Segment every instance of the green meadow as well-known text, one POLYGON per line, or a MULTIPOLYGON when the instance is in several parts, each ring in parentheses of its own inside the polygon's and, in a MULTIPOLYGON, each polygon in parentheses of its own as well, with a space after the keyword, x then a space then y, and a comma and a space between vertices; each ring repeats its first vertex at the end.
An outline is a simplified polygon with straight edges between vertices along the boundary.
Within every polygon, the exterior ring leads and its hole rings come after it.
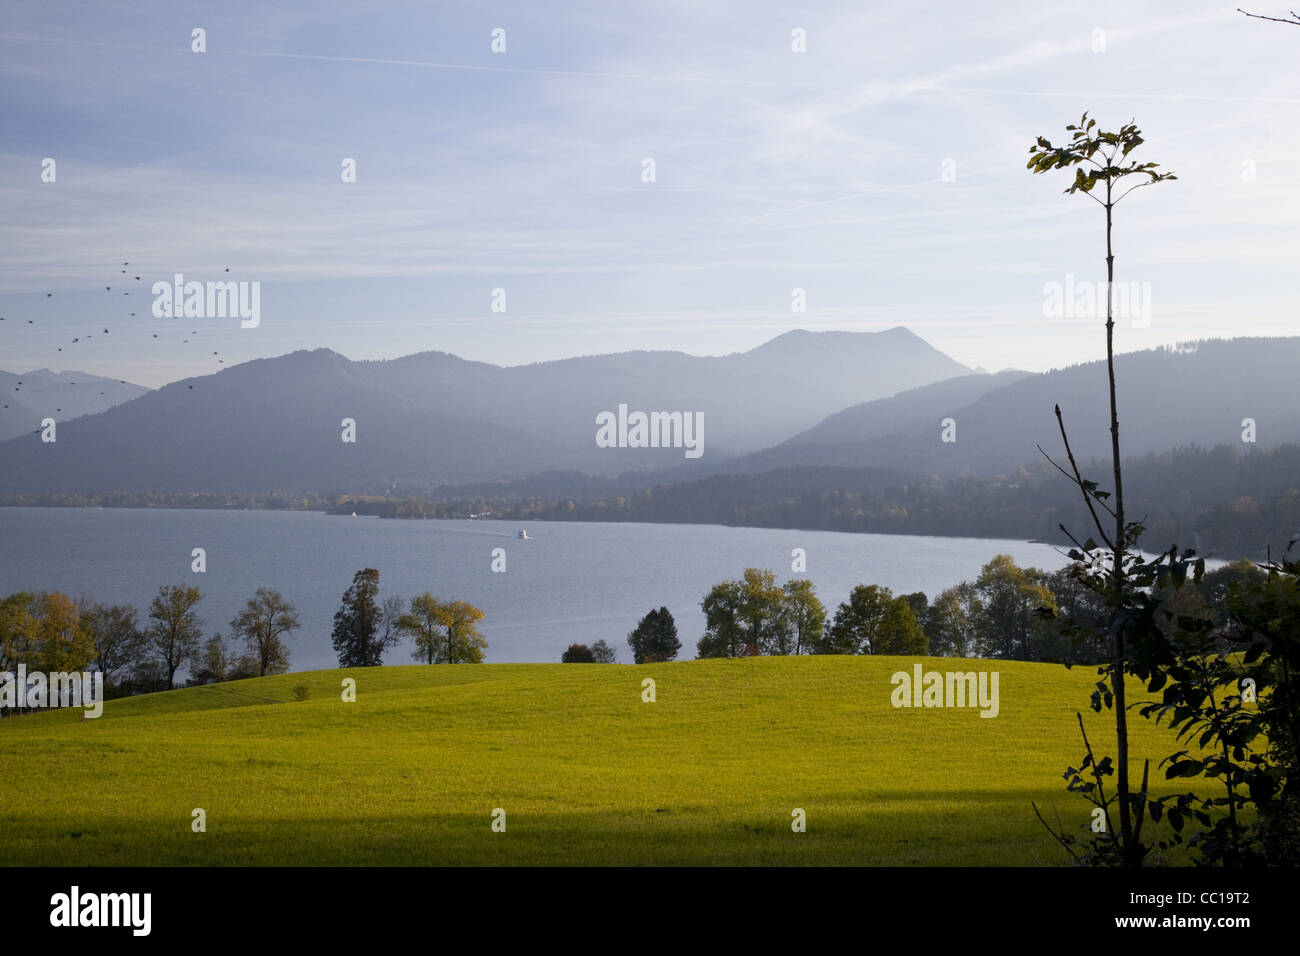
MULTIPOLYGON (((1086 802, 1065 792, 1061 772, 1083 755, 1074 711, 1083 710, 1090 738, 1101 754, 1114 750, 1109 718, 1086 710, 1095 670, 1032 663, 922 659, 927 670, 998 670, 1000 712, 989 720, 976 708, 894 708, 890 675, 912 669, 913 658, 827 656, 688 661, 654 665, 503 664, 403 666, 290 674, 109 701, 100 719, 83 719, 78 709, 0 719, 0 863, 9 865, 670 864, 1063 865, 1069 860, 1033 816, 1031 800, 1070 827, 1090 821, 1086 802), (356 702, 341 700, 341 681, 356 680, 356 702), (206 832, 192 832, 193 809, 206 813, 206 832), (791 831, 795 808, 806 812, 806 832, 791 831), (654 678, 656 701, 643 702, 642 680, 654 678), (491 827, 496 809, 505 810, 505 832, 491 827)), ((1133 714, 1133 753, 1154 763, 1178 748, 1168 732, 1133 714)))

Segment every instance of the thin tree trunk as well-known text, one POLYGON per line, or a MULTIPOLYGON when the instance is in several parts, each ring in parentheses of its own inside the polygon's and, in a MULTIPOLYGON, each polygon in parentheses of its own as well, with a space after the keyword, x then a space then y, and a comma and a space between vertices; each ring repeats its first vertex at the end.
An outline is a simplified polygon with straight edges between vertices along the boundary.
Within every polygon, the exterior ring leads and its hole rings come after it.
MULTIPOLYGON (((1114 362, 1113 278, 1114 257, 1112 247, 1112 214, 1111 185, 1108 180, 1106 209, 1107 253, 1107 361, 1111 422, 1111 438, 1115 499, 1116 531, 1114 542, 1112 573, 1116 589, 1117 611, 1124 606, 1124 580, 1123 557, 1126 550, 1122 476, 1114 362)), ((1129 799, 1127 719, 1124 664, 1125 646, 1123 631, 1118 628, 1115 633, 1113 667, 1114 703, 1116 714, 1117 752, 1117 789, 1125 862, 1130 865, 1140 862, 1134 855, 1135 848, 1129 799)))

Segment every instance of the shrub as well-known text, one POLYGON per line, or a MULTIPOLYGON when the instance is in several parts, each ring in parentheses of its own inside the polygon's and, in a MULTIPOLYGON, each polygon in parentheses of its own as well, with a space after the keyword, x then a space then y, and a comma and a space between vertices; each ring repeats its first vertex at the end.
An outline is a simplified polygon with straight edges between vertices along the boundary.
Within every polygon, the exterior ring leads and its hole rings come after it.
POLYGON ((591 648, 586 645, 574 643, 569 646, 567 650, 562 654, 561 663, 595 663, 595 657, 591 648))

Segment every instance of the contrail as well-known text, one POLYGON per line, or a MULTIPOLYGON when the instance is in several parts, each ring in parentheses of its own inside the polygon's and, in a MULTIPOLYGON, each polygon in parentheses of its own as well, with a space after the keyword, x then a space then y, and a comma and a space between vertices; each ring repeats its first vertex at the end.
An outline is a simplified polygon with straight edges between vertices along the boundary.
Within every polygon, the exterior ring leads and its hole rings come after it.
MULTIPOLYGON (((204 55, 217 55, 288 59, 414 67, 418 68, 549 76, 598 78, 766 87, 770 86, 815 88, 815 84, 799 83, 777 80, 751 80, 723 77, 689 76, 509 67, 371 57, 359 57, 262 51, 208 49, 204 55)), ((61 38, 22 36, 0 34, 0 40, 40 43, 58 43, 150 52, 190 54, 187 47, 164 47, 61 38)), ((870 84, 844 84, 864 87, 870 84)))
MULTIPOLYGON (((432 69, 565 77, 578 77, 761 87, 874 89, 898 99, 900 91, 897 84, 878 84, 849 82, 822 84, 777 80, 757 80, 717 77, 549 69, 494 66, 372 57, 360 57, 263 51, 211 49, 204 54, 399 66, 432 69)), ((1077 92, 1024 90, 1003 88, 921 85, 901 95, 907 96, 922 93, 946 93, 1038 97, 1092 98, 1122 98, 1222 102, 1300 103, 1297 97, 1236 96, 1174 93, 1108 93, 1091 90, 1077 92)), ((190 53, 186 47, 165 47, 63 38, 0 34, 0 40, 37 43, 56 43, 164 53, 190 53)))

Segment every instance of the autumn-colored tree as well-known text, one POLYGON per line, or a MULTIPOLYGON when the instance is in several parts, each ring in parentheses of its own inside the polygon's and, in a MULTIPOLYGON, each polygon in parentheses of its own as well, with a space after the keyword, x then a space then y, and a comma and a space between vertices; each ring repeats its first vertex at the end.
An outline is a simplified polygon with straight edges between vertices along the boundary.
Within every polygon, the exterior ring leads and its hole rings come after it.
POLYGON ((1042 638, 1056 630, 1040 613, 1040 609, 1056 610, 1055 595, 1041 582, 1045 577, 1038 569, 1021 569, 1010 555, 999 554, 984 565, 974 587, 979 599, 978 610, 974 616, 977 641, 976 652, 983 657, 1024 660, 1039 659, 1038 649, 1042 638))
POLYGON ((473 625, 484 616, 481 610, 463 601, 443 601, 426 592, 410 600, 408 611, 396 615, 396 608, 388 608, 385 615, 392 618, 396 632, 412 639, 415 645, 413 656, 427 664, 444 663, 477 663, 483 660, 482 651, 489 645, 473 625))
POLYGON ((794 642, 791 633, 792 619, 786 614, 786 593, 777 585, 773 571, 747 567, 740 581, 724 581, 714 587, 701 603, 706 616, 706 632, 697 645, 697 652, 700 657, 732 657, 788 653, 794 642))
POLYGON ((399 632, 412 639, 415 645, 413 657, 430 665, 439 661, 440 649, 443 645, 441 619, 442 603, 429 592, 425 593, 411 599, 409 609, 397 618, 396 626, 399 632))
POLYGON ((782 631, 790 638, 790 646, 781 653, 801 654, 810 653, 821 639, 824 632, 827 613, 825 607, 816 595, 812 581, 804 578, 788 580, 783 586, 784 604, 787 628, 782 631))
POLYGON ((463 601, 452 601, 443 604, 438 615, 440 623, 444 630, 443 645, 445 649, 444 658, 445 663, 481 663, 484 659, 483 651, 488 647, 487 641, 475 626, 476 622, 484 618, 484 612, 471 604, 463 601))
POLYGON ((19 663, 26 663, 32 659, 36 630, 36 618, 32 611, 35 595, 29 592, 17 592, 0 600, 0 672, 13 672, 19 663))
POLYGON ((59 591, 39 595, 34 605, 37 622, 34 643, 35 657, 28 667, 51 672, 65 672, 80 671, 88 665, 94 656, 94 641, 82 624, 76 604, 71 598, 59 591))

